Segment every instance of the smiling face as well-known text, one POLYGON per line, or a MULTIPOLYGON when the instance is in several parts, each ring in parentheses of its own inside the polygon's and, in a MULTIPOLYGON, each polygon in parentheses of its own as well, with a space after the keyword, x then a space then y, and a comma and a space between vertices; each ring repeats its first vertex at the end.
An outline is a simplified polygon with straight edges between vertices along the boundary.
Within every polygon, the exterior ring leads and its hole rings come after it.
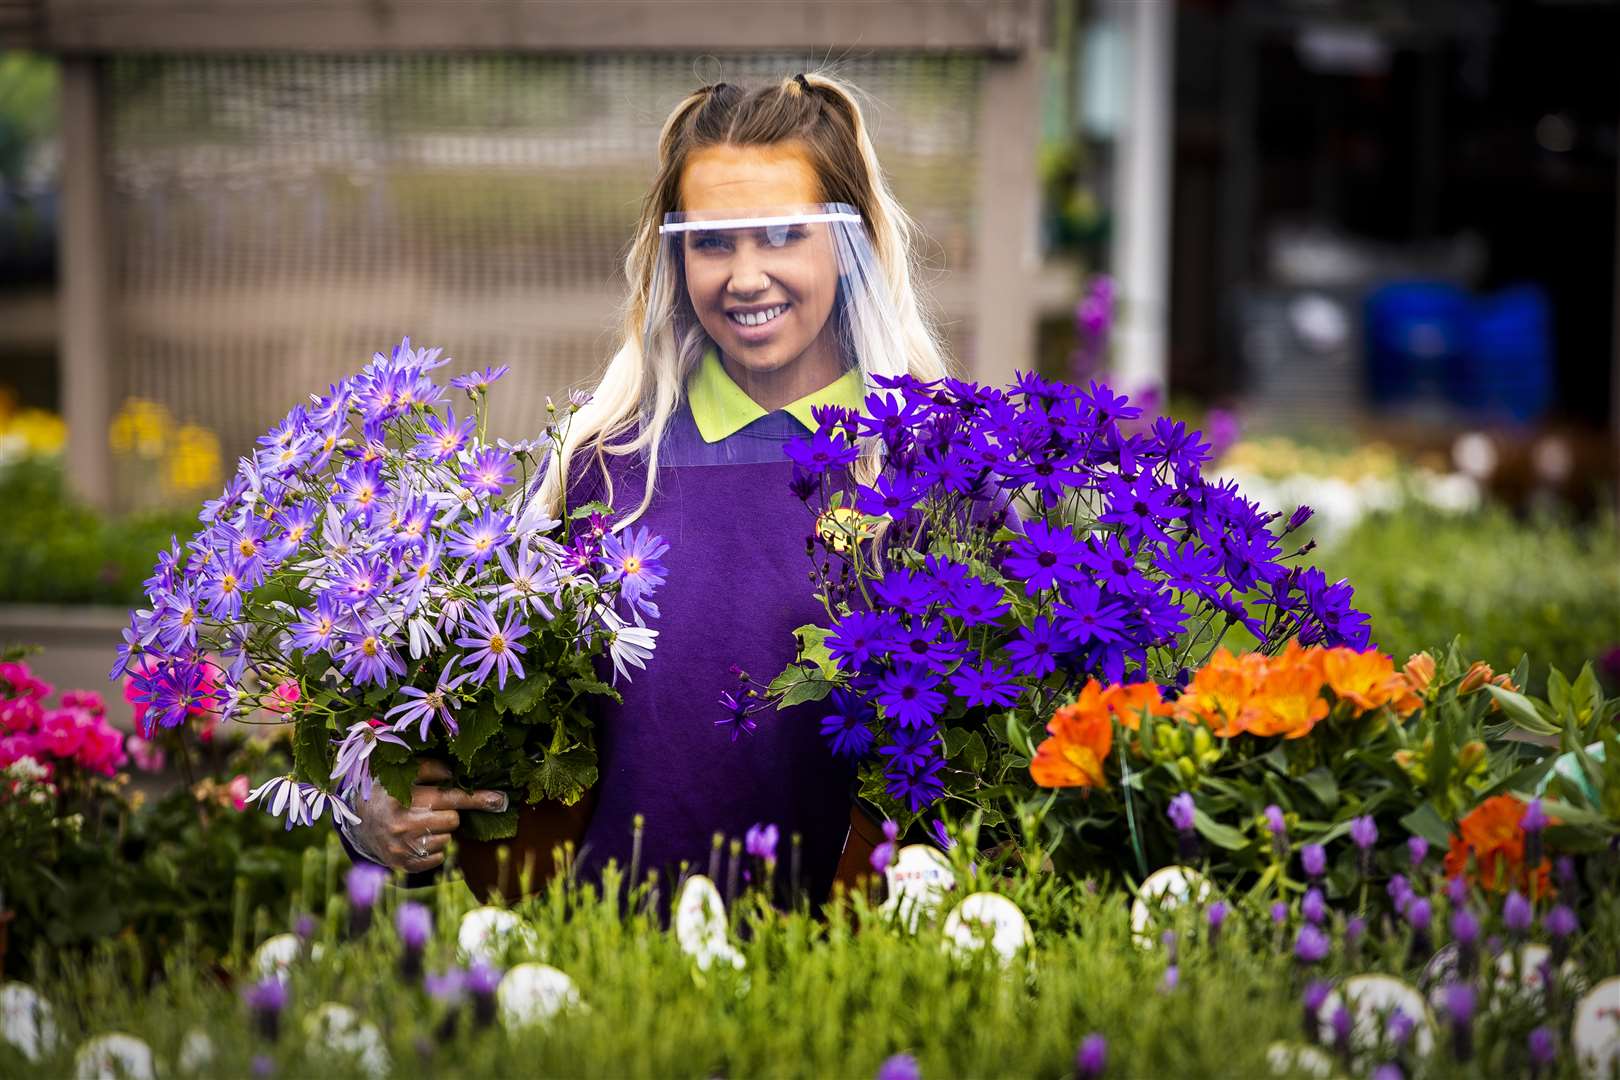
MULTIPOLYGON (((837 260, 827 223, 816 222, 742 229, 692 230, 678 233, 688 295, 699 322, 720 348, 726 369, 753 395, 749 382, 777 385, 784 397, 772 407, 816 389, 835 379, 841 370, 830 318, 838 287, 837 260)), ((692 219, 721 219, 763 208, 810 205, 823 201, 819 181, 802 145, 791 142, 768 146, 712 146, 692 154, 683 171, 680 190, 681 208, 692 219)))

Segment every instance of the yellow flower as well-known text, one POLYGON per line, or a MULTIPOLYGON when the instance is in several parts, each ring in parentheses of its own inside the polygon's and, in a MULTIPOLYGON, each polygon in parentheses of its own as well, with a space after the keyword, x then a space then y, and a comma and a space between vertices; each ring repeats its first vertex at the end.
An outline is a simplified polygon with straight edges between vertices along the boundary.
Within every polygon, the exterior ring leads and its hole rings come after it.
POLYGON ((159 403, 141 398, 128 398, 112 420, 109 431, 109 443, 114 453, 133 453, 145 459, 158 459, 164 455, 170 429, 174 422, 167 408, 159 403))
POLYGON ((218 440, 213 432, 200 426, 187 424, 176 430, 172 449, 165 464, 165 477, 168 487, 178 493, 189 493, 208 490, 220 486, 221 454, 218 440))

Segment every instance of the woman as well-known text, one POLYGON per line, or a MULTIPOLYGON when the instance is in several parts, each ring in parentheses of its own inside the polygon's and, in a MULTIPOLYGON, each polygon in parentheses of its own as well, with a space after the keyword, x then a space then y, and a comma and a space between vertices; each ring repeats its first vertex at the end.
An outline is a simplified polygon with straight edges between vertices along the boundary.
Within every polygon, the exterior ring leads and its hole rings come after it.
MULTIPOLYGON (((794 627, 825 620, 825 611, 807 583, 806 535, 813 525, 790 488, 794 470, 783 446, 814 427, 813 408, 830 404, 858 410, 875 374, 942 378, 947 372, 937 339, 923 318, 911 283, 911 222, 887 188, 852 91, 828 76, 803 74, 752 91, 721 83, 693 92, 668 116, 659 138, 658 167, 626 265, 630 288, 620 347, 545 474, 541 492, 558 512, 591 499, 609 503, 615 532, 634 525, 664 539, 656 652, 645 669, 619 684, 624 703, 603 702, 596 730, 600 769, 588 824, 579 837, 581 875, 594 876, 610 859, 637 872, 709 869, 715 833, 738 838, 753 824, 777 825, 784 873, 819 898, 835 878, 863 869, 875 829, 852 804, 853 763, 834 757, 820 734, 816 704, 774 712, 758 723, 737 708, 713 722, 722 692, 739 690, 737 670, 769 678, 794 658, 794 627)), ((445 771, 428 762, 409 809, 375 788, 352 838, 378 861, 414 872, 438 867, 460 811, 502 805, 501 794, 439 790, 445 771)), ((851 468, 870 484, 881 468, 881 442, 873 439, 851 468)))

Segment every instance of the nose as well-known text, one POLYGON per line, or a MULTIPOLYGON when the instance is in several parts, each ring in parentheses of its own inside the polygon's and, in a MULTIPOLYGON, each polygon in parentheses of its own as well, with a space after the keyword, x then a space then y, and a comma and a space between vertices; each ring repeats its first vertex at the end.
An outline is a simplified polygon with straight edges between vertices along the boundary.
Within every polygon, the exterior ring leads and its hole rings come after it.
POLYGON ((771 281, 757 256, 753 253, 740 251, 733 261, 727 287, 728 292, 734 296, 743 297, 757 295, 769 288, 771 281))

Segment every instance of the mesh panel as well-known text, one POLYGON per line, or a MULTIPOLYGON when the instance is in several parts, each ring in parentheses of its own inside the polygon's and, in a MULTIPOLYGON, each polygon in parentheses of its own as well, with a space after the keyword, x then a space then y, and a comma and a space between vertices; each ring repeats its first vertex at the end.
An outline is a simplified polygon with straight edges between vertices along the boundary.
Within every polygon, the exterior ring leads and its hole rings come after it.
MULTIPOLYGON (((293 404, 409 334, 417 344, 442 345, 461 365, 510 364, 510 383, 496 400, 492 431, 514 438, 539 429, 546 395, 592 379, 612 352, 623 257, 652 168, 657 131, 669 107, 701 80, 697 56, 291 56, 124 59, 109 63, 109 160, 118 240, 116 338, 123 393, 152 399, 219 432, 229 462, 293 404)), ((972 331, 961 271, 971 270, 975 131, 981 62, 967 57, 899 57, 844 61, 839 72, 865 91, 875 142, 897 195, 923 228, 924 283, 941 287, 941 314, 956 356, 967 356, 972 331)), ((722 78, 736 82, 773 78, 804 66, 790 55, 725 59, 722 78)))

